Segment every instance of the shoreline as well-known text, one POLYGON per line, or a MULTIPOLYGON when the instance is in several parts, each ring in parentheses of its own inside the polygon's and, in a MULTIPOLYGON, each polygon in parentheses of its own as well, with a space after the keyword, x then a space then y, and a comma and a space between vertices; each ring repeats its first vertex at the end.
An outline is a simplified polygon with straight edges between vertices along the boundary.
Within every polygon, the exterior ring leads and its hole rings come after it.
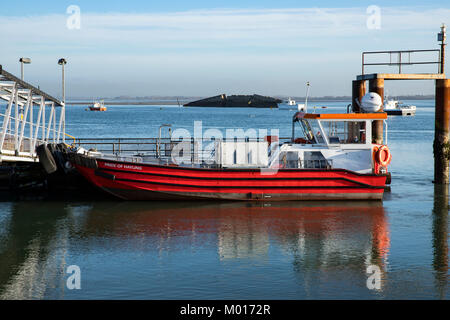
MULTIPOLYGON (((164 100, 140 101, 132 101, 105 101, 106 105, 144 105, 148 106, 151 105, 180 105, 180 107, 190 102, 190 101, 185 100, 177 102, 178 101, 168 100, 170 101, 164 100)), ((346 101, 350 103, 352 97, 339 97, 335 98, 329 97, 325 97, 321 98, 309 98, 308 101, 311 102, 327 102, 331 101, 336 102, 346 102, 346 101)), ((410 96, 412 97, 403 96, 405 97, 400 96, 396 99, 401 100, 432 100, 435 98, 426 96, 422 97, 418 97, 410 96)), ((92 105, 92 102, 82 101, 68 101, 65 105, 81 105, 88 106, 92 105)), ((294 98, 298 103, 302 103, 305 99, 300 97, 301 98, 294 98)))

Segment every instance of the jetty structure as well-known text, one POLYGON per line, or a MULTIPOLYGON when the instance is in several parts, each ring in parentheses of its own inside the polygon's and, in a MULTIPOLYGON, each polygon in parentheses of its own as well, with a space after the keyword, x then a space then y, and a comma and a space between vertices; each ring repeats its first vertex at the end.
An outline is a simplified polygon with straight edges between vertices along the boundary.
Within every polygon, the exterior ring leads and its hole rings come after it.
POLYGON ((223 94, 195 101, 184 104, 185 107, 242 107, 265 108, 278 108, 278 103, 282 103, 282 100, 275 98, 255 94, 251 95, 235 95, 227 96, 226 94, 223 94))
POLYGON ((67 63, 65 59, 61 59, 57 62, 62 66, 62 74, 63 100, 58 99, 27 82, 23 78, 23 64, 32 62, 26 58, 21 58, 21 79, 15 76, 0 65, 0 99, 4 102, 0 107, 0 192, 27 189, 40 188, 44 185, 49 173, 56 170, 56 163, 46 162, 47 172, 42 164, 42 157, 49 158, 49 149, 45 150, 43 146, 52 146, 54 151, 57 147, 65 144, 67 135, 65 131, 65 112, 64 65, 67 63))
MULTIPOLYGON (((449 170, 450 148, 449 138, 450 126, 450 81, 445 74, 445 65, 446 27, 443 23, 437 37, 440 44, 440 49, 413 50, 393 51, 371 51, 362 53, 362 73, 356 77, 352 84, 352 110, 355 112, 360 112, 360 103, 366 92, 376 92, 383 100, 384 96, 385 80, 435 80, 435 134, 433 146, 434 158, 434 183, 439 184, 449 184, 449 170), (436 65, 438 70, 434 73, 403 73, 404 67, 414 65, 436 65), (398 68, 398 72, 394 73, 366 73, 366 68, 373 66, 393 66, 398 68), (434 59, 430 58, 426 60, 414 60, 414 55, 421 57, 425 54, 435 54, 434 59), (376 57, 380 57, 384 60, 368 61, 368 57, 376 57)), ((376 121, 372 131, 374 143, 383 143, 383 121, 376 121)))
POLYGON ((0 114, 2 126, 0 136, 0 163, 39 162, 39 158, 35 148, 43 144, 65 142, 65 102, 55 98, 45 92, 25 81, 20 79, 8 72, 0 65, 0 99, 6 102, 6 106, 2 108, 0 114))

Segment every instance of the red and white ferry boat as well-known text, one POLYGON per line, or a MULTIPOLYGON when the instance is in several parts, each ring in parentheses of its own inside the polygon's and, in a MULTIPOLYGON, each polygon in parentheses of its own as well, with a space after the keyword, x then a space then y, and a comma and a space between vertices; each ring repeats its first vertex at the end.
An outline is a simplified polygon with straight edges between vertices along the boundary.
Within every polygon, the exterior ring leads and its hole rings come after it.
MULTIPOLYGON (((213 141, 214 147, 210 153, 213 161, 208 162, 197 158, 190 163, 181 163, 172 156, 164 159, 159 151, 154 155, 138 155, 106 154, 95 152, 88 152, 81 148, 71 155, 71 161, 79 172, 89 181, 100 188, 122 199, 131 200, 202 199, 278 201, 285 200, 381 200, 386 184, 390 182, 388 168, 391 158, 390 152, 386 145, 372 144, 372 122, 387 119, 386 113, 368 113, 318 114, 296 112, 293 118, 291 139, 281 144, 276 137, 271 136, 255 141, 229 141, 225 140, 213 141)), ((385 132, 387 142, 387 126, 385 132)))

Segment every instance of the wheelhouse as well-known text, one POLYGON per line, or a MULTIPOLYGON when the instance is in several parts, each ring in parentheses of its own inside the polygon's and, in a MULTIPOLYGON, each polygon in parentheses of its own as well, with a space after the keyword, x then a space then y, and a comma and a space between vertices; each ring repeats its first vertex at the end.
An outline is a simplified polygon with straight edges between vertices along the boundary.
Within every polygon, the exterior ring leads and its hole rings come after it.
POLYGON ((383 120, 386 127, 384 131, 386 135, 385 140, 387 143, 387 125, 386 121, 387 117, 386 113, 360 113, 338 114, 314 114, 298 112, 293 116, 292 131, 292 143, 305 145, 307 144, 327 146, 332 146, 347 145, 347 147, 354 146, 358 148, 362 145, 372 145, 372 125, 375 120, 383 120))
POLYGON ((316 169, 345 169, 360 173, 387 173, 387 165, 390 161, 390 151, 378 151, 382 146, 372 142, 372 127, 375 121, 383 121, 385 125, 385 143, 387 143, 387 113, 358 113, 336 114, 315 114, 298 112, 293 116, 291 141, 283 144, 277 153, 273 154, 270 159, 270 167, 316 169))

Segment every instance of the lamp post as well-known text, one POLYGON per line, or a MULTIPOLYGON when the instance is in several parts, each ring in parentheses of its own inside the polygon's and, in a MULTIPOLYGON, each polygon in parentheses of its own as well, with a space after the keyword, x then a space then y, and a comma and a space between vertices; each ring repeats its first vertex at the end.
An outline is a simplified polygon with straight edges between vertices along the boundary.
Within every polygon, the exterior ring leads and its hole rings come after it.
POLYGON ((29 58, 25 58, 23 57, 19 59, 19 61, 21 64, 21 80, 24 81, 24 64, 29 64, 31 63, 31 59, 29 58))
POLYGON ((65 105, 65 66, 67 63, 67 61, 63 58, 62 58, 58 60, 58 64, 62 66, 62 100, 65 105))
POLYGON ((306 89, 305 104, 305 111, 306 113, 308 100, 309 90, 310 85, 309 81, 306 83, 307 89, 306 89))
POLYGON ((446 25, 443 23, 441 27, 441 31, 442 32, 438 33, 438 41, 440 41, 441 48, 440 65, 440 73, 444 74, 445 55, 445 48, 446 42, 445 44, 446 38, 446 25))
POLYGON ((65 66, 67 63, 67 61, 63 58, 62 58, 58 60, 58 64, 62 66, 62 103, 63 101, 62 110, 62 135, 62 139, 65 144, 65 66))

